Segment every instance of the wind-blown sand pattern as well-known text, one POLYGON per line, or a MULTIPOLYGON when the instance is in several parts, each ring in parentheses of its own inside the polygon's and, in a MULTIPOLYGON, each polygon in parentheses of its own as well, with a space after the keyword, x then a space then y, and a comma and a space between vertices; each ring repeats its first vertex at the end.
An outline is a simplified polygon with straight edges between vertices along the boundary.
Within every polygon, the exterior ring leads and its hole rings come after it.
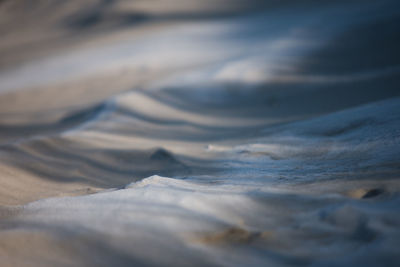
POLYGON ((370 1, 244 1, 239 0, 195 1, 109 1, 22 1, 2 0, 0 4, 0 190, 0 266, 398 266, 400 259, 400 87, 400 5, 396 0, 370 1))

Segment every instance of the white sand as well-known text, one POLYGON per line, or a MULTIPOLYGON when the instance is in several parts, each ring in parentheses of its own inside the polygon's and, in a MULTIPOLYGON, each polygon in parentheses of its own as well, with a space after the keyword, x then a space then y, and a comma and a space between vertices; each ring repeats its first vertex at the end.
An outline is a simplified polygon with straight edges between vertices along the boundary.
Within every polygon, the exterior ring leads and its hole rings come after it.
MULTIPOLYGON (((80 6, 73 2, 51 6, 40 2, 21 22, 5 27, 13 17, 0 16, 0 31, 5 34, 0 43, 0 264, 8 266, 314 266, 395 266, 398 261, 399 232, 400 100, 398 91, 400 58, 396 49, 397 24, 400 14, 396 1, 344 1, 328 4, 311 1, 272 3, 253 1, 180 2, 170 0, 168 4, 122 1, 109 2, 86 1, 80 6)), ((0 5, 0 14, 25 15, 23 2, 3 1, 0 5)))

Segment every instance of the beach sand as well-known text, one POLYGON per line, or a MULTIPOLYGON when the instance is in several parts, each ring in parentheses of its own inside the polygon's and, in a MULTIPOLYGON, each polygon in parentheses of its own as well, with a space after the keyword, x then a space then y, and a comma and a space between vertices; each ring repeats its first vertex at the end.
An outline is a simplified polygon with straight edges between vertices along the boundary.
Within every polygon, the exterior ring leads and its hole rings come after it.
POLYGON ((0 261, 2 266, 365 266, 396 266, 400 239, 399 223, 400 109, 400 59, 398 29, 400 18, 399 4, 395 1, 339 1, 328 3, 316 1, 177 1, 20 1, 0 0, 0 195, 0 261))

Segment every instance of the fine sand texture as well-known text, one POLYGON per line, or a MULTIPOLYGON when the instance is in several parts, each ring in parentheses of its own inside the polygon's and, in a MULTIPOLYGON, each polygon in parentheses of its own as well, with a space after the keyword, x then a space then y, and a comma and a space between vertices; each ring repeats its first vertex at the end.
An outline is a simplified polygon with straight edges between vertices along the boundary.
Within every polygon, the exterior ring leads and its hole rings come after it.
POLYGON ((52 1, 2 0, 0 4, 0 186, 0 266, 397 266, 399 261, 400 231, 400 57, 399 46, 400 5, 394 0, 372 1, 294 1, 194 0, 132 1, 116 0, 52 1))

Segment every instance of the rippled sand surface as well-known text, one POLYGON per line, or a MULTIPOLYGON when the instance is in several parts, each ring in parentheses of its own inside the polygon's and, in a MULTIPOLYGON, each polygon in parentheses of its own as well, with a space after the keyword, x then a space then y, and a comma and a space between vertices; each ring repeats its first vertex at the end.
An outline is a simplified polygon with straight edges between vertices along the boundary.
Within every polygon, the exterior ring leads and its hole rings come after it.
POLYGON ((373 1, 243 1, 239 0, 195 1, 109 1, 22 1, 2 0, 0 4, 0 190, 0 266, 397 266, 399 261, 400 231, 400 51, 400 6, 395 0, 373 1))

